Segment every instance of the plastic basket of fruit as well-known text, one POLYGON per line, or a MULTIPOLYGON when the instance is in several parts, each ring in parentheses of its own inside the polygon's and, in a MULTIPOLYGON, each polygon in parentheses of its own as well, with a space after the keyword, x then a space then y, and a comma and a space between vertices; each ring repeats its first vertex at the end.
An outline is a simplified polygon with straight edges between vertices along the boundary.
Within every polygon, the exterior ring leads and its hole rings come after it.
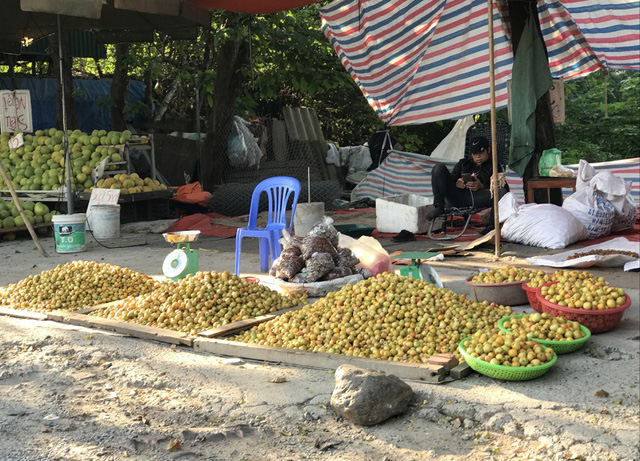
MULTIPOLYGON (((556 354, 564 354, 573 352, 581 348, 591 337, 591 333, 589 329, 582 325, 580 325, 580 329, 584 335, 583 337, 573 340, 551 340, 532 337, 532 338, 543 346, 552 348, 556 354)), ((512 319, 519 319, 528 315, 529 314, 521 314, 519 315, 513 315, 504 317, 498 321, 498 328, 502 331, 508 334, 513 334, 513 332, 504 327, 504 323, 512 319)))
POLYGON ((604 333, 615 329, 619 324, 625 311, 631 304, 631 300, 628 294, 624 294, 625 300, 622 304, 616 307, 603 309, 594 309, 576 308, 561 306, 550 301, 545 298, 542 293, 543 287, 549 287, 559 282, 552 282, 542 285, 536 292, 536 296, 540 304, 542 311, 557 317, 563 317, 568 320, 573 320, 588 328, 592 334, 604 333))
POLYGON ((539 313, 542 313, 542 309, 536 295, 538 289, 527 286, 527 282, 522 282, 522 288, 526 294, 529 303, 534 310, 539 313))
POLYGON ((557 360, 557 356, 554 351, 553 358, 549 361, 537 366, 525 366, 517 367, 493 364, 472 356, 465 350, 465 343, 471 340, 471 337, 467 337, 460 342, 459 349, 460 352, 469 366, 474 370, 489 377, 502 380, 515 381, 525 381, 537 378, 547 373, 550 368, 554 366, 557 360))

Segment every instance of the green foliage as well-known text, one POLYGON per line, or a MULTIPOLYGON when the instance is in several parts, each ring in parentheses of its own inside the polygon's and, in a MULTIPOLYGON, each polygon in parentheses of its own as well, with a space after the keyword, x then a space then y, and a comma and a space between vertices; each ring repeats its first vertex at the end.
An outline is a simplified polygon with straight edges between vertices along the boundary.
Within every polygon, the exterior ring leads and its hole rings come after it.
POLYGON ((615 71, 608 75, 607 82, 608 117, 604 117, 604 96, 605 80, 600 72, 585 78, 565 83, 566 122, 556 127, 557 144, 559 149, 563 151, 563 163, 577 163, 581 158, 591 162, 601 162, 640 156, 640 76, 635 72, 615 71))

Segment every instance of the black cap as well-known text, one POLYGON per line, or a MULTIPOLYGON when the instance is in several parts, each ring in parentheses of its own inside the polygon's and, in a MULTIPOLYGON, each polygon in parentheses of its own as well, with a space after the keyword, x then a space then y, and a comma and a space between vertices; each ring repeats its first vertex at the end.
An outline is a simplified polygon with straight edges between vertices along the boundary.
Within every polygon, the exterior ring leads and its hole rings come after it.
POLYGON ((489 148, 489 144, 488 140, 484 137, 480 136, 476 137, 475 137, 470 140, 470 151, 471 153, 478 152, 482 152, 488 149, 489 148))

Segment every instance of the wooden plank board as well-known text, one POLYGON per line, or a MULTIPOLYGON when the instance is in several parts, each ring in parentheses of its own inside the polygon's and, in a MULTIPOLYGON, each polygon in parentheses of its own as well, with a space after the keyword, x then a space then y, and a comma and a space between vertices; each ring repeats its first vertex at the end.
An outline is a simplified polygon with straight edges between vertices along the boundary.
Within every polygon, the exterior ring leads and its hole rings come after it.
MULTIPOLYGON (((25 226, 18 226, 20 227, 0 228, 0 234, 12 233, 23 232, 28 232, 28 228, 25 226)), ((44 222, 43 223, 33 224, 32 226, 35 230, 45 228, 52 228, 52 222, 44 222)))
POLYGON ((0 306, 0 315, 3 315, 17 318, 37 320, 46 320, 48 315, 40 313, 17 309, 13 309, 8 306, 0 306))
POLYGON ((403 363, 390 361, 316 352, 282 348, 243 343, 214 338, 196 338, 193 343, 195 350, 220 355, 237 357, 246 359, 286 364, 312 368, 330 369, 335 370, 341 365, 347 364, 392 374, 400 378, 432 383, 440 383, 445 379, 446 371, 445 367, 435 367, 431 365, 403 363))
POLYGON ((191 346, 193 345, 193 338, 183 333, 171 330, 135 324, 81 314, 74 312, 61 312, 53 314, 51 312, 48 317, 51 320, 60 321, 68 324, 111 331, 143 339, 148 339, 173 344, 191 346))
POLYGON ((215 338, 229 336, 244 330, 246 330, 256 325, 272 320, 277 317, 286 313, 286 312, 298 310, 306 306, 297 306, 287 309, 286 309, 257 317, 230 323, 229 324, 199 333, 198 336, 208 338, 215 338))

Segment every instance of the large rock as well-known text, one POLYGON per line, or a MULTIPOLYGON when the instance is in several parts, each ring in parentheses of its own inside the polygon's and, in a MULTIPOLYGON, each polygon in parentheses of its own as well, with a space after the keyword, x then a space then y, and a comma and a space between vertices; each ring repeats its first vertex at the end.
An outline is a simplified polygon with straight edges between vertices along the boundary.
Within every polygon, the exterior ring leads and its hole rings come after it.
POLYGON ((365 426, 375 425, 391 417, 403 413, 414 396, 411 387, 395 376, 359 368, 351 365, 341 365, 335 373, 336 384, 331 399, 331 404, 335 411, 344 418, 357 424, 365 426))

